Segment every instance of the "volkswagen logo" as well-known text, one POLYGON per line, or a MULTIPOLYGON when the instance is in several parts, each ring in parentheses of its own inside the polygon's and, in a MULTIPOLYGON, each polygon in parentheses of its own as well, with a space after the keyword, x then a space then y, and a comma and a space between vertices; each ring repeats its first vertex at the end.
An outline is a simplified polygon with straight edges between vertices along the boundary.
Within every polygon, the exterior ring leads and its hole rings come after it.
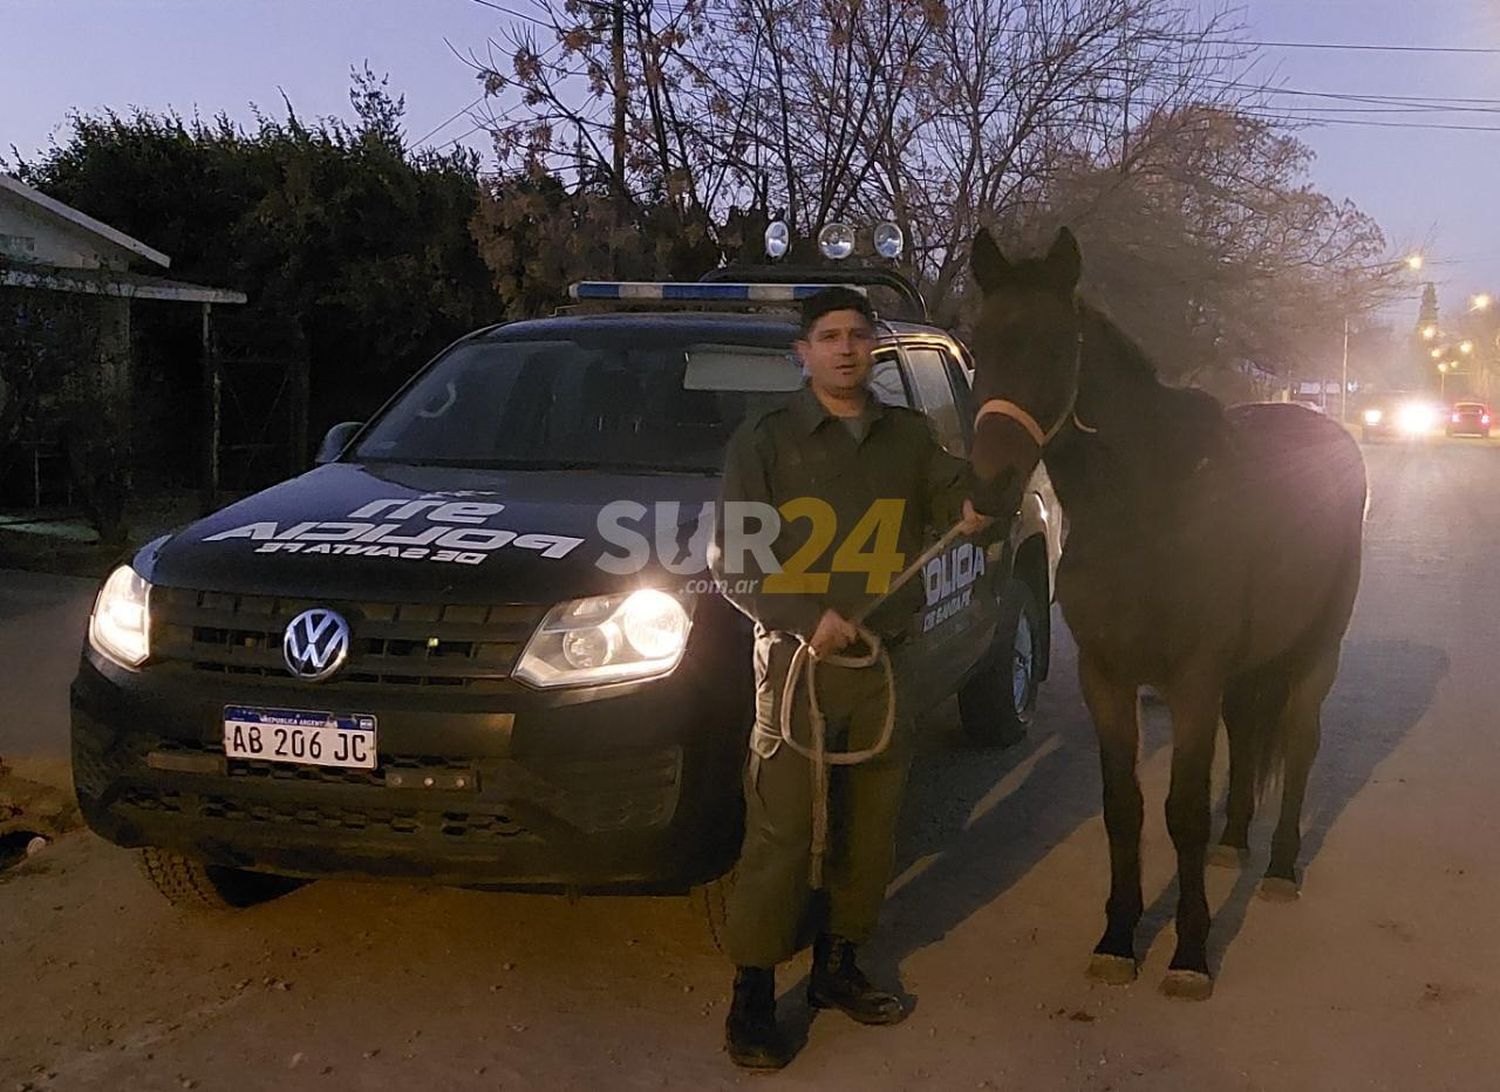
POLYGON ((350 641, 350 630, 344 618, 329 608, 313 608, 296 616, 286 629, 283 644, 284 659, 291 673, 301 679, 314 682, 326 680, 340 669, 348 657, 350 641))

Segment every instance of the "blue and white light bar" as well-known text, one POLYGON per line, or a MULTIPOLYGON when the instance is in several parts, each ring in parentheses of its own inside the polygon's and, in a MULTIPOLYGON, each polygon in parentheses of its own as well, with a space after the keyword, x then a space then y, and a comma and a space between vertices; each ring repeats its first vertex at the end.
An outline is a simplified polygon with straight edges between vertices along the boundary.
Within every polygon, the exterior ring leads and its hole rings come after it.
MULTIPOLYGON (((569 289, 570 298, 580 301, 741 302, 798 302, 828 288, 828 284, 717 283, 685 282, 637 282, 587 281, 572 284, 569 289)), ((863 294, 867 294, 866 287, 858 285, 846 285, 863 294)))

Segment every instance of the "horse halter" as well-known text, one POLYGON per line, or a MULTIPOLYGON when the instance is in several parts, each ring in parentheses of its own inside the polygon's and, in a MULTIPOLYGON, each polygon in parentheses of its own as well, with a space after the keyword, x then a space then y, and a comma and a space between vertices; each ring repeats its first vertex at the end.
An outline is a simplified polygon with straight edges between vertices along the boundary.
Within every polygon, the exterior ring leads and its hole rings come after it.
MULTIPOLYGON (((1048 429, 1044 430, 1033 415, 1019 404, 1003 399, 990 399, 984 402, 977 411, 974 424, 976 429, 986 417, 995 416, 1007 417, 1019 423, 1039 448, 1044 448, 1070 423, 1080 431, 1089 434, 1097 434, 1098 428, 1086 425, 1080 418, 1075 410, 1080 386, 1076 379, 1067 404, 1057 421, 1048 429)), ((1083 336, 1081 330, 1078 336, 1078 349, 1074 365, 1081 362, 1083 336)), ((1075 378, 1079 370, 1075 365, 1075 378)))

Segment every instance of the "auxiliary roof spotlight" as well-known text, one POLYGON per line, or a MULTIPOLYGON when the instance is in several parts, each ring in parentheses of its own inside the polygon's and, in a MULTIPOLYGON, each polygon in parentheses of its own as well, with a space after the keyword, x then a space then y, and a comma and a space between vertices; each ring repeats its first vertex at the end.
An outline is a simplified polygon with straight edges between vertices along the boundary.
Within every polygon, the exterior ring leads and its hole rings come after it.
POLYGON ((873 233, 873 242, 876 252, 882 257, 888 259, 898 259, 904 250, 904 236, 899 226, 891 221, 885 221, 875 227, 873 233))
POLYGON ((790 232, 787 223, 781 220, 777 220, 768 225, 764 234, 764 246, 767 257, 773 260, 781 258, 788 252, 790 244, 790 232))
POLYGON ((850 256, 854 251, 855 241, 853 229, 847 224, 836 222, 825 225, 819 232, 818 241, 819 248, 823 256, 831 260, 841 260, 850 256))

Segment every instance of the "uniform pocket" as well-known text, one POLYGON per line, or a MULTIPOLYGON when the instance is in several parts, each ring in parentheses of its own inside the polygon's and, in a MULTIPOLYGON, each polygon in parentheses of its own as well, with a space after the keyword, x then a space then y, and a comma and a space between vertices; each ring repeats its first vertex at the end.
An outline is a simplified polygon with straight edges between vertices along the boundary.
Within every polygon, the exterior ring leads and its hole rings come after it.
POLYGON ((778 681, 774 677, 774 670, 783 657, 773 654, 773 650, 782 642, 773 637, 763 636, 756 640, 754 648, 755 698, 755 719, 749 742, 751 753, 765 760, 774 755, 782 742, 778 718, 778 681))
POLYGON ((766 760, 773 757, 783 742, 781 737, 779 725, 770 719, 762 720, 759 714, 760 702, 758 698, 758 716, 750 737, 750 749, 754 755, 766 760))

